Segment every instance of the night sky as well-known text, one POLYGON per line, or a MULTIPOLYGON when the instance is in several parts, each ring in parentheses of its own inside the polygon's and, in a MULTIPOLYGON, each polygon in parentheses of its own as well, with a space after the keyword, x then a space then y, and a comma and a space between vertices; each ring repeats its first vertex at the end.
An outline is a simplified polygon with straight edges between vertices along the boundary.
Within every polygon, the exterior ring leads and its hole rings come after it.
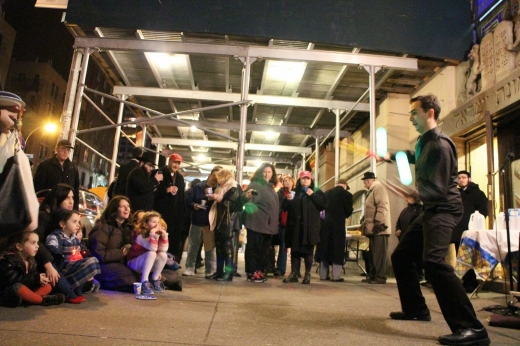
POLYGON ((65 80, 68 80, 69 72, 72 59, 74 39, 61 21, 64 10, 35 8, 35 0, 6 0, 4 5, 5 13, 5 20, 17 31, 15 45, 13 51, 12 58, 16 60, 25 61, 35 61, 37 58, 41 62, 53 61, 52 65, 65 80))

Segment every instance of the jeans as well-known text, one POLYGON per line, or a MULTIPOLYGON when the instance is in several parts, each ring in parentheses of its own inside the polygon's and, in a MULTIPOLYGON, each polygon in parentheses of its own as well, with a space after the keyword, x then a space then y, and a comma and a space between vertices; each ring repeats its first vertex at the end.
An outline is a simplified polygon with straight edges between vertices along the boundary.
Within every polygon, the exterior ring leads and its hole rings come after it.
POLYGON ((188 237, 187 255, 186 264, 186 269, 194 270, 195 269, 197 254, 200 248, 201 243, 204 242, 205 258, 205 274, 210 275, 216 272, 216 250, 215 246, 214 233, 209 230, 209 226, 199 226, 192 224, 188 237))

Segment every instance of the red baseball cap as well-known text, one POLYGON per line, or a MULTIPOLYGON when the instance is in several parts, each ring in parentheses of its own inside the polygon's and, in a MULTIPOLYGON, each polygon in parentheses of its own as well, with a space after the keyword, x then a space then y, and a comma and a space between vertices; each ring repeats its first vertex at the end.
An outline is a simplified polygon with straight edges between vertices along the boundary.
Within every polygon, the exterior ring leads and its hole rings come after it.
POLYGON ((310 171, 302 171, 301 173, 300 171, 299 178, 300 180, 303 177, 307 177, 311 179, 312 179, 312 175, 310 171))
POLYGON ((170 155, 169 160, 172 161, 177 162, 181 162, 183 161, 181 155, 177 154, 178 153, 174 153, 170 155))

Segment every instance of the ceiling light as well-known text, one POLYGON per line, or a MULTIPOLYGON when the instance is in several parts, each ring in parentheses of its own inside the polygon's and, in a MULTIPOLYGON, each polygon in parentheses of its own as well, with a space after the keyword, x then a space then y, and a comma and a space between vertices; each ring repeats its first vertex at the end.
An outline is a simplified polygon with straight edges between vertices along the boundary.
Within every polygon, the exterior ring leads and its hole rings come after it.
POLYGON ((170 61, 170 55, 165 53, 150 53, 154 62, 159 68, 164 69, 169 68, 171 64, 170 61))
POLYGON ((265 135, 267 139, 272 139, 274 136, 274 132, 270 131, 267 131, 265 135))
POLYGON ((196 132, 197 131, 197 127, 195 126, 191 126, 190 129, 191 132, 196 132))
POLYGON ((197 156, 197 160, 200 162, 202 162, 206 161, 206 156, 204 154, 200 154, 197 156))
POLYGON ((258 168, 259 167, 262 165, 262 161, 260 160, 255 160, 255 164, 258 168))

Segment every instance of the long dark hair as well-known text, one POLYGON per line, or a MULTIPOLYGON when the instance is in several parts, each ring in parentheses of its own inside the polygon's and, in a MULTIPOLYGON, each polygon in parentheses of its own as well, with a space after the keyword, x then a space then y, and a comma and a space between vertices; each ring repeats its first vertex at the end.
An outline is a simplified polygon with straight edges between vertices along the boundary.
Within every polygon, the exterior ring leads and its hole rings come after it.
POLYGON ((273 173, 271 179, 267 182, 273 184, 273 186, 276 186, 277 182, 277 176, 275 166, 269 163, 263 163, 255 172, 251 180, 252 182, 256 182, 265 184, 266 182, 263 176, 263 170, 268 167, 270 167, 273 173))
POLYGON ((130 207, 130 199, 125 196, 121 195, 117 195, 110 200, 106 208, 103 212, 99 220, 100 222, 111 223, 115 222, 117 217, 117 214, 119 206, 121 200, 124 200, 128 202, 128 203, 130 207))
MULTIPOLYGON (((13 234, 9 237, 7 241, 7 251, 10 252, 16 253, 18 255, 20 251, 16 248, 16 244, 23 244, 28 241, 30 235, 33 234, 39 235, 34 231, 24 231, 13 234)), ((32 258, 28 258, 28 262, 29 268, 32 268, 35 264, 35 259, 31 257, 32 258)))
POLYGON ((60 209, 61 203, 66 199, 68 195, 74 189, 70 185, 61 183, 59 183, 52 188, 43 201, 40 206, 39 210, 44 211, 50 214, 52 214, 60 209))

